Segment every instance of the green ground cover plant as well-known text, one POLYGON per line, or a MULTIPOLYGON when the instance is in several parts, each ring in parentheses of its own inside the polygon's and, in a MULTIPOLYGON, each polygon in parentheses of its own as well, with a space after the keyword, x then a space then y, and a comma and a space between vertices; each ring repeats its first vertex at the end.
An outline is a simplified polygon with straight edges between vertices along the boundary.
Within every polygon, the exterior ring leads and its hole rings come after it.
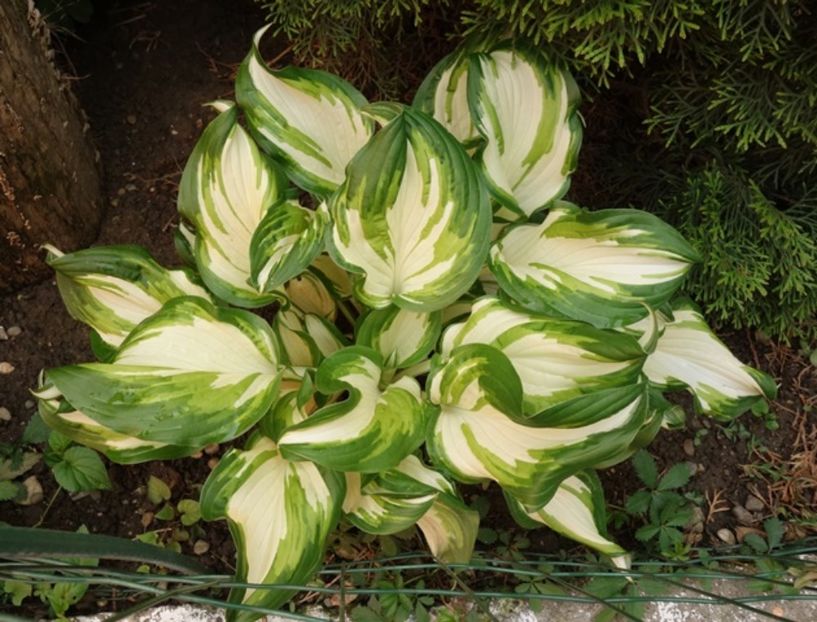
MULTIPOLYGON (((673 409, 661 393, 687 389, 700 412, 728 421, 776 393, 772 378, 738 361, 713 333, 694 304, 676 294, 699 255, 676 230, 653 214, 633 209, 587 210, 564 200, 582 141, 578 89, 572 77, 533 47, 504 42, 465 46, 438 62, 409 104, 369 101, 348 82, 324 71, 293 67, 271 71, 260 53, 261 29, 236 77, 236 103, 221 100, 185 167, 180 186, 178 248, 189 267, 166 270, 139 246, 97 247, 66 254, 50 246, 48 258, 69 313, 90 326, 97 361, 46 370, 36 393, 41 418, 59 434, 123 464, 191 456, 211 444, 242 440, 222 457, 203 487, 198 507, 174 508, 162 480, 148 482, 148 494, 165 519, 227 520, 237 549, 237 579, 243 583, 298 585, 313 578, 324 558, 325 544, 341 517, 365 533, 388 537, 417 525, 434 557, 445 564, 470 560, 479 528, 479 513, 462 501, 457 483, 494 483, 502 489, 510 512, 523 528, 545 525, 628 568, 630 555, 606 534, 605 503, 596 470, 620 463, 651 441, 673 409)), ((296 592, 243 586, 230 592, 234 603, 278 608, 296 592)), ((256 612, 231 612, 233 620, 255 620, 256 612)))

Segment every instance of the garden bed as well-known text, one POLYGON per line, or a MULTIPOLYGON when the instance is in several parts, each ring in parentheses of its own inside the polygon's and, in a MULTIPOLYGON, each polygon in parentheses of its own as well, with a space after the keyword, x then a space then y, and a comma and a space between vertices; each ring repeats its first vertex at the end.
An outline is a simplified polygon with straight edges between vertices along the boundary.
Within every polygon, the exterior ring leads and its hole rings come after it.
MULTIPOLYGON (((80 38, 62 37, 63 61, 77 77, 76 90, 87 112, 104 168, 105 192, 110 205, 98 244, 142 244, 164 265, 178 265, 171 232, 178 221, 176 196, 183 166, 212 113, 201 104, 232 95, 234 71, 247 52, 252 33, 263 23, 263 13, 252 2, 190 1, 117 3, 77 32, 80 38)), ((764 519, 777 515, 787 523, 786 538, 795 540, 808 534, 817 505, 817 437, 813 409, 817 399, 817 371, 797 349, 763 340, 750 332, 722 330, 721 335, 740 359, 771 374, 780 383, 781 392, 768 413, 748 414, 724 427, 707 418, 689 415, 684 429, 662 432, 649 448, 662 470, 679 463, 692 462, 696 471, 685 491, 699 502, 702 521, 687 534, 691 545, 716 546, 729 540, 725 529, 737 540, 761 527, 764 519)), ((173 502, 195 498, 213 465, 226 447, 209 447, 199 458, 126 466, 108 465, 113 489, 74 496, 60 489, 42 462, 28 474, 36 476, 43 489, 42 500, 27 506, 0 504, 0 519, 13 525, 75 530, 82 525, 95 532, 132 538, 153 529, 171 533, 180 525, 154 517, 159 507, 148 498, 147 483, 152 475, 170 486, 173 502)), ((51 280, 2 299, 0 323, 9 339, 0 342, 0 359, 15 367, 0 384, 0 404, 12 418, 0 423, 0 442, 13 443, 19 439, 36 407, 28 390, 35 387, 40 369, 92 359, 86 328, 69 317, 51 280)), ((575 545, 541 529, 523 539, 511 523, 500 495, 469 487, 465 497, 491 516, 478 546, 506 554, 553 553, 564 547, 575 551, 575 545)), ((195 554, 216 572, 232 572, 234 549, 224 522, 195 524, 189 540, 179 543, 183 552, 195 554)), ((621 509, 631 494, 642 486, 628 462, 601 473, 609 505, 621 509)), ((335 558, 392 554, 396 541, 341 539, 330 550, 335 558)), ((633 536, 635 524, 630 523, 611 530, 622 544, 637 551, 644 548, 633 536)), ((576 181, 591 175, 580 168, 576 181)), ((692 403, 680 398, 688 412, 692 403)), ((94 601, 84 607, 94 611, 94 601)))

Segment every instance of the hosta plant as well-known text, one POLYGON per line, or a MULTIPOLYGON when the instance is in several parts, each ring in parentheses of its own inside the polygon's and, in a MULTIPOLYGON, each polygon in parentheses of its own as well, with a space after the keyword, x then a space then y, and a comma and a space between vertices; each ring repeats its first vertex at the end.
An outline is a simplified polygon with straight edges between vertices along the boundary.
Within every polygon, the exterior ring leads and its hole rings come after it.
MULTIPOLYGON (((654 438, 669 407, 661 391, 687 388, 702 412, 723 418, 734 417, 776 390, 770 378, 740 363, 710 330, 692 303, 675 297, 697 254, 674 229, 650 214, 628 209, 592 211, 564 201, 583 135, 578 92, 570 74, 547 65, 536 50, 497 45, 460 50, 435 66, 411 105, 368 101, 350 83, 320 71, 296 68, 270 70, 258 50, 261 31, 237 74, 236 103, 221 101, 185 167, 177 200, 182 219, 176 244, 189 267, 167 270, 136 246, 100 247, 64 255, 51 247, 49 259, 68 310, 91 327, 97 362, 48 369, 37 392, 42 416, 52 428, 122 464, 190 456, 208 444, 236 441, 203 485, 200 511, 206 520, 227 520, 237 547, 237 576, 244 582, 292 585, 308 581, 321 564, 327 538, 341 518, 371 534, 393 534, 417 524, 433 556, 447 563, 465 562, 472 556, 479 516, 462 501, 457 484, 497 483, 511 512, 523 526, 545 525, 627 566, 627 553, 606 535, 602 489, 595 471, 626 459, 654 438), (267 320, 248 310, 268 306, 267 320)), ((279 607, 293 594, 290 590, 234 589, 232 601, 279 607)))

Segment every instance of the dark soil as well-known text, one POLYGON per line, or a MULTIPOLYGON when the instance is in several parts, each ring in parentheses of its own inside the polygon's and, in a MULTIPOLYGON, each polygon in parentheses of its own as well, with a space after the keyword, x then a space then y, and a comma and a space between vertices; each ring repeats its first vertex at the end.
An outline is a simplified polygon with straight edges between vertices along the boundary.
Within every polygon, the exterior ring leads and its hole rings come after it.
MULTIPOLYGON (((62 38, 63 60, 78 77, 75 87, 87 113, 101 155, 109 209, 99 237, 98 244, 134 243, 146 246, 163 265, 178 265, 172 241, 177 218, 175 199, 182 168, 203 127, 212 115, 202 104, 218 98, 231 98, 234 69, 246 54, 252 33, 264 23, 262 11, 250 0, 159 0, 152 2, 119 2, 96 14, 92 23, 79 29, 79 39, 62 38)), ((742 360, 768 371, 781 383, 781 394, 773 406, 780 428, 770 432, 761 419, 748 415, 727 430, 707 419, 690 415, 686 429, 661 433, 650 448, 663 468, 686 460, 702 466, 688 488, 710 498, 720 490, 727 509, 708 517, 701 545, 717 544, 716 530, 737 525, 731 507, 745 502, 751 491, 772 505, 781 500, 772 483, 748 477, 746 466, 762 455, 782 466, 811 428, 817 383, 816 370, 794 352, 780 345, 759 342, 746 332, 723 335, 742 360), (691 456, 684 450, 684 441, 699 438, 691 456)), ((60 491, 43 463, 32 470, 44 487, 44 501, 29 507, 0 503, 0 519, 11 524, 73 530, 84 524, 90 531, 129 537, 164 526, 158 522, 144 524, 144 513, 158 510, 145 497, 145 484, 152 474, 171 484, 174 502, 184 498, 196 498, 214 456, 125 467, 109 465, 113 489, 74 499, 60 491)), ((13 364, 14 371, 0 380, 0 406, 9 409, 13 419, 0 423, 0 441, 8 443, 19 438, 35 408, 29 392, 42 368, 92 360, 86 329, 68 317, 52 280, 1 299, 0 327, 20 326, 22 333, 0 343, 0 360, 13 364)), ((200 536, 211 545, 201 560, 218 571, 232 571, 233 549, 224 523, 211 523, 200 536)), ((607 470, 602 476, 610 503, 618 507, 640 485, 628 463, 607 470)), ((546 553, 566 544, 545 530, 534 533, 530 550, 546 553)), ((500 496, 491 496, 490 525, 497 529, 510 527, 500 496)), ((800 506, 787 507, 790 517, 802 517, 817 509, 805 492, 800 506)), ((634 544, 629 529, 619 534, 624 544, 634 544)), ((192 553, 192 542, 182 544, 183 552, 192 553)), ((771 506, 756 518, 772 515, 771 506)))

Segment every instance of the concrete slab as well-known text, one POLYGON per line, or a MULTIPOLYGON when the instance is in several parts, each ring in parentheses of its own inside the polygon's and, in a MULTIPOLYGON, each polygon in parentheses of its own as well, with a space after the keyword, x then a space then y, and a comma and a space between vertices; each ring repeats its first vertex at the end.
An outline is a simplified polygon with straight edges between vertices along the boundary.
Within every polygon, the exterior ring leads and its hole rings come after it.
MULTIPOLYGON (((575 603, 546 601, 535 612, 525 601, 507 600, 494 600, 489 603, 490 612, 499 622, 591 622, 597 613, 601 612, 601 606, 575 603)), ((691 605, 672 602, 661 602, 648 605, 643 622, 767 622, 773 618, 758 612, 754 612, 735 606, 712 604, 691 605)), ((223 612, 211 608, 187 605, 157 607, 129 618, 127 622, 224 622, 223 612)), ((817 622, 817 597, 813 593, 810 600, 784 601, 778 600, 754 603, 750 605, 780 619, 798 622, 817 622)), ((740 586, 728 581, 715 581, 706 588, 712 592, 731 598, 745 596, 746 592, 740 586)), ((331 612, 316 606, 302 613, 325 620, 337 620, 331 612)), ((671 598, 693 598, 701 596, 695 592, 680 589, 666 595, 671 598)), ((77 617, 77 622, 103 622, 109 614, 102 613, 94 616, 77 617)), ((287 617, 267 616, 264 622, 287 622, 287 617)))

